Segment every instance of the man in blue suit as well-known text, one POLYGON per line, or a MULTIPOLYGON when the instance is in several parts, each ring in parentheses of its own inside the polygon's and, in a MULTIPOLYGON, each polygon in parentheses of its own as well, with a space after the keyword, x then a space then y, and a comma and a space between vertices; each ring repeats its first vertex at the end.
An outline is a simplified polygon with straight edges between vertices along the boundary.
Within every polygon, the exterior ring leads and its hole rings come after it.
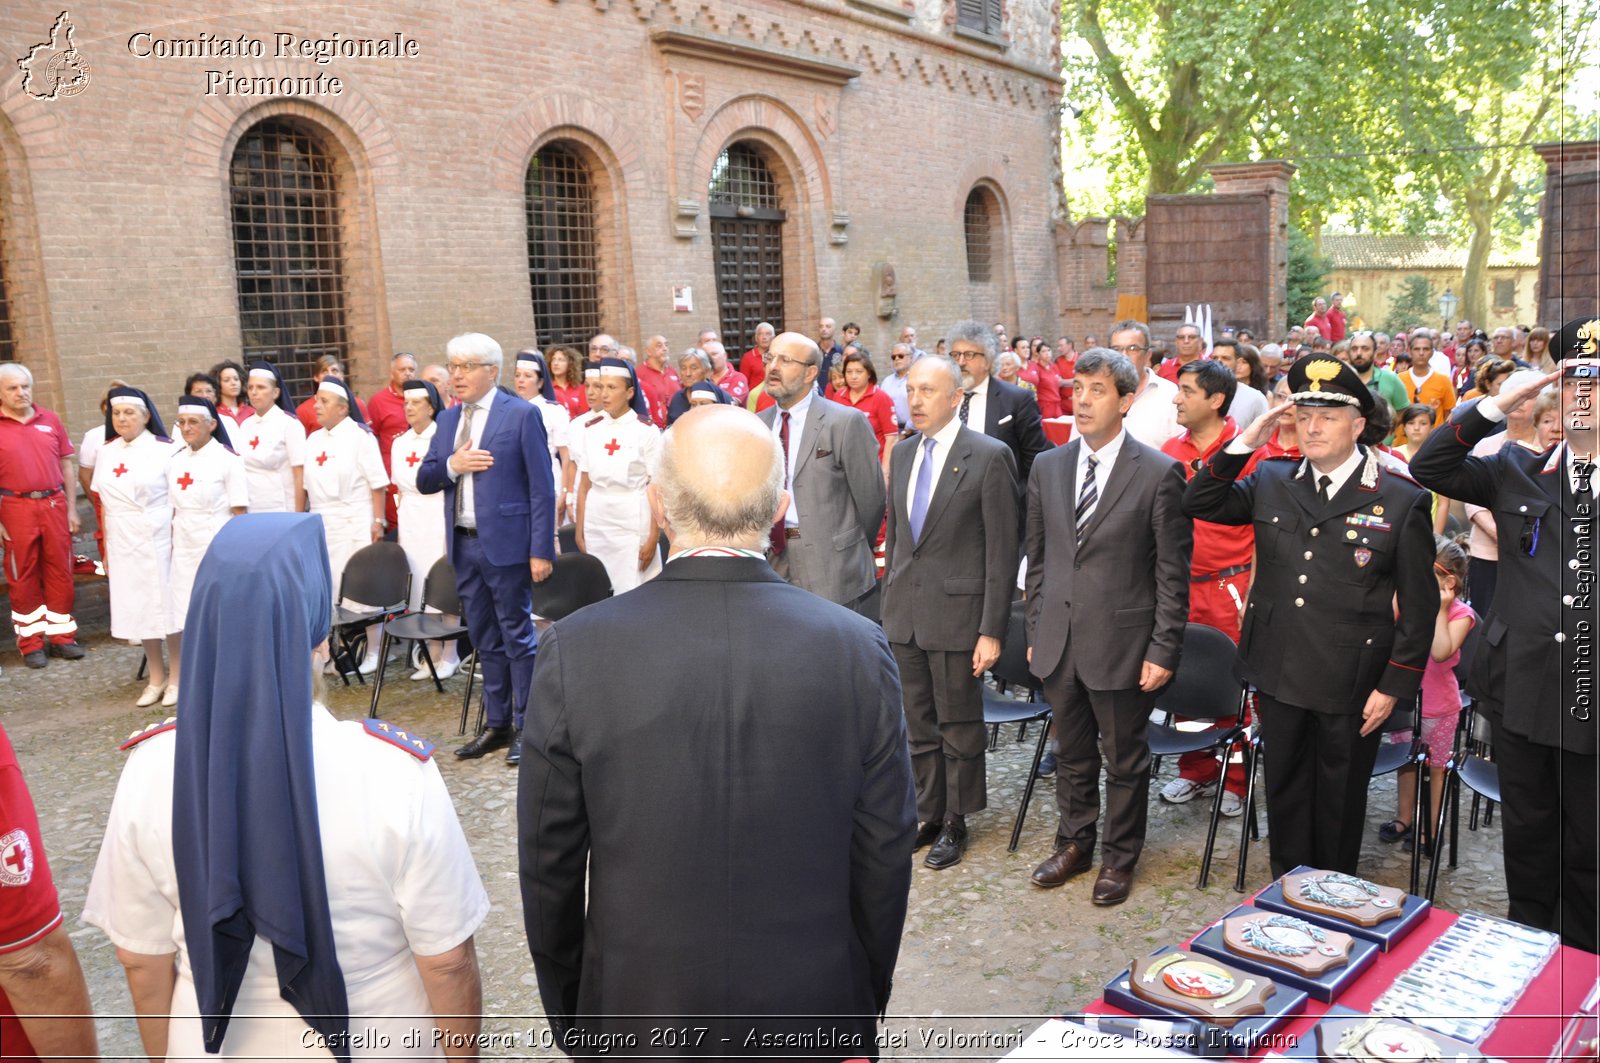
POLYGON ((554 554, 554 488, 543 420, 535 406, 497 388, 503 361, 503 350, 489 335, 467 332, 448 341, 446 356, 451 389, 459 404, 442 412, 428 455, 418 469, 417 486, 422 493, 444 492, 447 517, 453 527, 447 551, 455 569, 465 620, 482 669, 487 727, 481 734, 456 751, 456 756, 470 760, 509 746, 508 763, 520 762, 520 732, 532 677, 537 639, 532 617, 532 583, 548 579, 554 554))

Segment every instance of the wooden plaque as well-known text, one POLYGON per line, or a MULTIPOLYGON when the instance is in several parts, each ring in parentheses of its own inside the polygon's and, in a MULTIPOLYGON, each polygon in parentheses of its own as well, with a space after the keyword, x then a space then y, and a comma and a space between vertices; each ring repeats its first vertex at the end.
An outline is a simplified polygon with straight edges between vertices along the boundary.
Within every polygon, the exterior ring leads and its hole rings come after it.
POLYGON ((1229 918, 1223 922, 1223 941, 1229 951, 1240 956, 1281 967, 1307 977, 1315 978, 1347 964, 1354 944, 1354 937, 1288 915, 1260 912, 1252 915, 1229 918))
POLYGON ((1399 889, 1381 886, 1349 874, 1326 871, 1312 871, 1286 875, 1282 881, 1284 900, 1298 909, 1368 927, 1400 917, 1406 894, 1399 889))
POLYGON ((1137 997, 1159 1006, 1194 1016, 1221 1027, 1230 1027, 1242 1019, 1266 1013, 1266 1002, 1277 989, 1270 979, 1234 968, 1196 953, 1175 950, 1158 956, 1135 958, 1130 969, 1129 988, 1137 997))
POLYGON ((1319 1058, 1329 1063, 1428 1063, 1447 1060, 1453 1063, 1482 1063, 1484 1057, 1475 1046, 1387 1016, 1364 1016, 1356 1018, 1324 1019, 1316 1025, 1319 1058))

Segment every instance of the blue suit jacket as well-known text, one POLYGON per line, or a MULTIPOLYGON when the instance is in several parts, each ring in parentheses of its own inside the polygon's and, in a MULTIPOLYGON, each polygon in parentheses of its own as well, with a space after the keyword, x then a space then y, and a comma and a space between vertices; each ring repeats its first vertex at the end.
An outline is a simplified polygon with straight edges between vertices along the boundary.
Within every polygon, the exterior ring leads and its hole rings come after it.
MULTIPOLYGON (((501 566, 524 565, 532 558, 554 559, 554 488, 547 439, 542 418, 535 406, 503 391, 496 395, 482 432, 480 446, 493 454, 494 464, 488 470, 475 474, 475 515, 484 553, 490 563, 501 566)), ((422 493, 444 492, 447 521, 454 510, 457 482, 449 478, 448 464, 460 426, 460 405, 441 412, 428 454, 418 469, 417 486, 422 493)), ((454 535, 446 535, 453 564, 454 535)))

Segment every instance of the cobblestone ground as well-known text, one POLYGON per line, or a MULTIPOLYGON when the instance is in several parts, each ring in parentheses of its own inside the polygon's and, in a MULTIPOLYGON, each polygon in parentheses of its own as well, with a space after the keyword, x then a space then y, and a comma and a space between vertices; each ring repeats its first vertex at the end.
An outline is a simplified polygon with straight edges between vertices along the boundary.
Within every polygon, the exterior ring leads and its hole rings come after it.
MULTIPOLYGON (((991 1037, 1031 1029, 1050 1014, 1083 1006, 1134 956, 1177 942, 1242 899, 1232 890, 1241 821, 1224 819, 1217 845, 1218 860, 1206 889, 1197 888, 1207 810, 1199 803, 1170 807, 1152 798, 1147 845, 1129 902, 1107 911, 1090 905, 1091 874, 1048 893, 1030 886, 1028 873, 1048 852, 1057 816, 1048 780, 1035 793, 1017 853, 1006 849, 1034 747, 1007 728, 989 762, 991 809, 968 819, 975 839, 963 864, 941 873, 916 868, 888 1023, 886 1057, 996 1057, 1005 1051, 991 1037)), ((132 1058, 139 1050, 128 992, 112 948, 100 931, 77 923, 123 757, 115 747, 132 731, 162 716, 136 707, 138 650, 90 633, 88 659, 28 672, 11 649, 0 655, 0 714, 34 794, 55 879, 97 1010, 105 1058, 132 1058)), ((451 679, 443 696, 392 664, 380 714, 439 743, 439 761, 494 906, 477 940, 484 981, 487 1031, 516 1046, 484 1053, 504 1058, 541 1058, 550 1053, 529 1050, 527 1032, 545 1029, 523 933, 516 871, 515 772, 498 756, 462 763, 448 753, 466 740, 456 734, 464 679, 451 679)), ((1468 832, 1464 800, 1459 867, 1441 869, 1437 902, 1444 909, 1505 912, 1498 815, 1490 827, 1468 832)), ((1381 883, 1406 886, 1407 854, 1376 841, 1376 826, 1394 814, 1393 778, 1374 783, 1362 872, 1381 883)), ((79 618, 87 633, 106 631, 104 586, 80 585, 79 618)), ((371 687, 333 687, 329 705, 340 718, 358 719, 366 712, 371 687)), ((1266 845, 1252 845, 1245 881, 1252 892, 1269 880, 1266 845)), ((1176 769, 1169 760, 1152 787, 1157 789, 1176 769)))

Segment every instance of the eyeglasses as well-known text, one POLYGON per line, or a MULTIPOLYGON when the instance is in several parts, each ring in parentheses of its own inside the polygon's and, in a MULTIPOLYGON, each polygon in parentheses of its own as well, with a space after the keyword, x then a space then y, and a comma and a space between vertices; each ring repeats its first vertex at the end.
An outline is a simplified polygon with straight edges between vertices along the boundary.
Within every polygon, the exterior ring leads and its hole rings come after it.
POLYGON ((618 346, 610 345, 600 345, 592 344, 587 348, 591 351, 608 352, 616 353, 619 349, 618 346))
POLYGON ((486 367, 488 363, 482 362, 460 362, 452 361, 447 364, 448 371, 453 374, 464 374, 486 367))
POLYGON ((1139 345, 1129 345, 1119 346, 1113 345, 1109 349, 1117 353, 1125 354, 1144 353, 1150 349, 1147 346, 1139 345))
POLYGON ((904 360, 907 356, 902 353, 896 353, 891 355, 891 360, 897 361, 904 360))
POLYGON ((952 359, 958 362, 962 362, 976 358, 982 358, 987 359, 988 356, 986 352, 982 351, 958 350, 951 353, 952 359))
POLYGON ((810 366, 810 362, 800 360, 784 355, 772 356, 771 361, 773 365, 792 365, 803 369, 810 366))
POLYGON ((1197 334, 1178 334, 1176 338, 1181 341, 1188 340, 1199 340, 1201 337, 1197 334))

